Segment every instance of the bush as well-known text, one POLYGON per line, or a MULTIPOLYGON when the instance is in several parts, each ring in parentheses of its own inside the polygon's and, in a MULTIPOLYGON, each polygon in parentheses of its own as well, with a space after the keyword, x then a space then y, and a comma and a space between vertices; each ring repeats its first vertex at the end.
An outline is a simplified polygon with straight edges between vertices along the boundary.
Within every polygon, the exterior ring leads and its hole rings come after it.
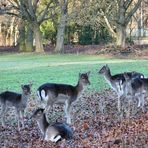
POLYGON ((65 44, 70 44, 70 43, 74 44, 76 43, 82 45, 86 45, 97 44, 95 45, 102 43, 106 43, 112 40, 111 36, 109 35, 108 30, 104 27, 100 27, 100 29, 98 30, 94 30, 89 26, 79 26, 75 24, 71 24, 73 25, 66 26, 65 37, 65 44))

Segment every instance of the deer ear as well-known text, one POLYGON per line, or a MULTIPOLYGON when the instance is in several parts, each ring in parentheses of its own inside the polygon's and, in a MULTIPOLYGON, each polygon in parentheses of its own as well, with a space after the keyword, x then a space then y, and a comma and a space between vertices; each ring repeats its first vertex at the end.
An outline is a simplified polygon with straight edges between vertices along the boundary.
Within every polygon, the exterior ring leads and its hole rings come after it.
POLYGON ((79 77, 81 77, 81 73, 79 73, 79 77))
POLYGON ((24 85, 21 85, 22 90, 24 87, 24 85))
POLYGON ((133 76, 135 74, 137 73, 134 71, 131 72, 133 76))
POLYGON ((125 71, 123 74, 125 79, 128 79, 129 78, 127 73, 125 71))
POLYGON ((92 71, 88 71, 87 74, 87 76, 89 76, 91 72, 92 71))
POLYGON ((108 63, 107 65, 106 63, 106 68, 109 69, 108 63))
POLYGON ((31 88, 33 84, 32 81, 29 81, 29 85, 31 88))

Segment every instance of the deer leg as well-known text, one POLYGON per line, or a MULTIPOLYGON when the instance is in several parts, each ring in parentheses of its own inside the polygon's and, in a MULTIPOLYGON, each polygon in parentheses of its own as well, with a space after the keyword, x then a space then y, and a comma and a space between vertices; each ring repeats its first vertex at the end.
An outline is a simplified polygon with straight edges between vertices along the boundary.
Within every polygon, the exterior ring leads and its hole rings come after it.
POLYGON ((47 113, 51 110, 53 110, 53 105, 55 101, 49 100, 51 101, 48 101, 46 106, 45 109, 45 113, 47 113))
POLYGON ((142 108, 143 113, 144 111, 144 103, 145 99, 144 101, 145 95, 146 94, 142 94, 141 100, 142 108))
POLYGON ((141 105, 141 99, 139 95, 138 97, 138 107, 142 106, 141 105))
POLYGON ((128 104, 127 117, 131 116, 130 115, 131 106, 132 96, 128 96, 127 98, 128 100, 128 104))
POLYGON ((5 127, 5 118, 6 108, 6 104, 2 104, 2 110, 1 114, 2 120, 2 126, 5 127))
POLYGON ((47 104, 45 108, 45 112, 47 113, 50 109, 53 109, 53 105, 56 100, 56 97, 54 93, 50 92, 48 94, 48 99, 47 104))
POLYGON ((18 123, 18 129, 20 132, 20 112, 17 108, 16 111, 16 112, 18 123))
POLYGON ((71 103, 68 102, 70 101, 66 101, 65 104, 65 111, 67 119, 67 123, 70 124, 71 124, 70 110, 71 103))
POLYGON ((20 117, 22 125, 22 128, 24 128, 24 110, 23 110, 21 111, 20 112, 20 117))
POLYGON ((64 107, 65 116, 67 119, 67 111, 68 103, 66 99, 64 107))
POLYGON ((118 97, 118 110, 120 113, 121 109, 121 102, 120 101, 121 97, 119 95, 118 97))

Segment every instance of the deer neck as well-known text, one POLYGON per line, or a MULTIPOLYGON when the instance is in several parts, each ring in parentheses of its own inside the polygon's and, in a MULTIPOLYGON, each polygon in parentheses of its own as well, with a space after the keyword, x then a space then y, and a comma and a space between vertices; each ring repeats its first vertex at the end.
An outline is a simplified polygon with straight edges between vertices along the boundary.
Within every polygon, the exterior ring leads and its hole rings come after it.
POLYGON ((83 87, 84 87, 82 83, 81 82, 77 82, 79 83, 76 85, 77 96, 78 95, 83 91, 83 87))
POLYGON ((104 77, 109 84, 113 83, 112 82, 112 76, 110 70, 108 70, 106 74, 105 73, 104 77))
POLYGON ((28 100, 30 97, 30 95, 26 95, 25 93, 22 93, 22 98, 21 96, 22 102, 25 106, 26 105, 28 100))
POLYGON ((49 125, 49 123, 47 122, 45 114, 44 113, 41 117, 41 118, 38 119, 37 122, 38 125, 40 130, 43 135, 44 137, 45 135, 46 130, 49 125))

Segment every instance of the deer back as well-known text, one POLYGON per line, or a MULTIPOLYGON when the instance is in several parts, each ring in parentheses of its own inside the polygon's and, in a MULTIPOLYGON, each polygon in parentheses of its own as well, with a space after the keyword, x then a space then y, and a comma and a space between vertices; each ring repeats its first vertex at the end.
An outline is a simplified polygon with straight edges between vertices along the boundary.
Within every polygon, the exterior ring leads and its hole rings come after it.
POLYGON ((22 95, 21 94, 9 91, 6 91, 0 94, 0 99, 2 103, 7 103, 7 102, 13 105, 18 104, 21 102, 22 95))
POLYGON ((73 131, 72 130, 68 125, 64 123, 57 122, 52 125, 50 126, 56 129, 58 131, 62 138, 67 139, 72 139, 73 135, 73 131))
POLYGON ((50 83, 46 83, 42 85, 38 88, 37 92, 38 94, 38 95, 41 100, 48 100, 48 95, 49 93, 55 96, 56 97, 60 94, 62 94, 68 96, 76 95, 77 92, 75 88, 73 87, 75 86, 63 84, 50 83))

